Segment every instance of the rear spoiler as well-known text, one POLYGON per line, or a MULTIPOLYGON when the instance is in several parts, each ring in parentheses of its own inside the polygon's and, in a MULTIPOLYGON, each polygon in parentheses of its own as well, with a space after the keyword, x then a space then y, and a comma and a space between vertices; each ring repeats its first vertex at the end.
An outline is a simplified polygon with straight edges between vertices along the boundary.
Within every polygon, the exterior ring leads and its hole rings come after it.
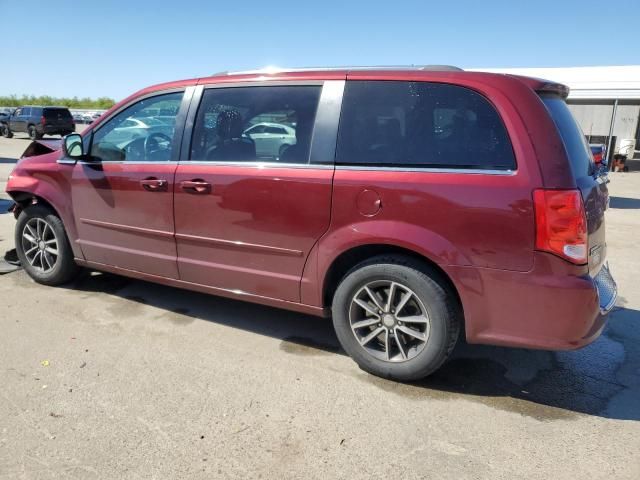
POLYGON ((565 99, 567 98, 570 92, 570 88, 563 84, 552 82, 547 82, 535 88, 536 92, 543 94, 547 93, 548 94, 553 94, 558 95, 565 99))

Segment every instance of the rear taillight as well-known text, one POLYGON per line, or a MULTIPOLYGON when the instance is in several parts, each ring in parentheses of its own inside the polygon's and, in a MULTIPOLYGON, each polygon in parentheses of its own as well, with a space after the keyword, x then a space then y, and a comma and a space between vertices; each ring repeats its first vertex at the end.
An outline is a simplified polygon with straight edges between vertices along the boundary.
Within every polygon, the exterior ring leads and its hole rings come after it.
POLYGON ((41 116, 40 123, 44 126, 46 122, 45 116, 41 116))
POLYGON ((536 226, 536 249, 549 252, 557 255, 576 264, 583 264, 587 262, 587 225, 585 209, 580 192, 576 190, 562 190, 538 189, 534 192, 534 203, 536 226))

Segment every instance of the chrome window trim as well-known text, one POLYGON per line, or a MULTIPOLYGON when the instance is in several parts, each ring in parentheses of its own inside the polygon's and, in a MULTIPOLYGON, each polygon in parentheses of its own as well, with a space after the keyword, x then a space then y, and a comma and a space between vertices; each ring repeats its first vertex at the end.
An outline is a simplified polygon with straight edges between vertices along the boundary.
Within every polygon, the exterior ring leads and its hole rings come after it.
POLYGON ((75 160, 64 157, 63 158, 59 158, 56 162, 59 164, 66 165, 74 165, 79 162, 75 160))
POLYGON ((173 164, 177 164, 180 162, 176 160, 158 161, 128 161, 97 161, 93 162, 89 161, 78 161, 77 164, 90 165, 115 164, 137 165, 142 164, 146 165, 147 164, 160 165, 173 164))
POLYGON ((336 170, 385 171, 397 172, 436 173, 474 174, 477 175, 493 175, 514 176, 518 170, 475 169, 462 169, 450 168, 428 167, 394 167, 392 166, 386 167, 363 165, 335 165, 336 170))
POLYGON ((244 167, 260 169, 271 168, 290 168, 313 169, 334 169, 334 164, 287 163, 277 162, 270 162, 250 161, 244 162, 240 161, 232 162, 198 161, 184 160, 177 163, 181 165, 197 165, 215 167, 221 166, 226 167, 244 167))

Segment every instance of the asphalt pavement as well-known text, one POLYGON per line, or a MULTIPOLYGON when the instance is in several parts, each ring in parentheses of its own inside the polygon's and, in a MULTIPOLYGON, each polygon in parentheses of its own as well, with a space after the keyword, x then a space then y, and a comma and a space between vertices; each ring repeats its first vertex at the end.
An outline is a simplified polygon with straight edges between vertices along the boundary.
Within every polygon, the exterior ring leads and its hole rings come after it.
MULTIPOLYGON (((460 344, 451 360, 435 376, 411 385, 378 379, 361 371, 340 349, 329 321, 275 309, 179 290, 108 274, 88 272, 70 286, 53 289, 35 284, 20 270, 0 277, 0 479, 275 478, 437 478, 474 479, 479 478, 640 479, 640 173, 616 173, 611 175, 611 207, 607 213, 608 257, 621 294, 604 335, 587 348, 572 352, 548 352, 460 344)), ((20 152, 28 145, 28 140, 0 138, 0 189, 20 152)), ((7 196, 0 192, 0 253, 13 248, 13 216, 4 213, 7 196)))

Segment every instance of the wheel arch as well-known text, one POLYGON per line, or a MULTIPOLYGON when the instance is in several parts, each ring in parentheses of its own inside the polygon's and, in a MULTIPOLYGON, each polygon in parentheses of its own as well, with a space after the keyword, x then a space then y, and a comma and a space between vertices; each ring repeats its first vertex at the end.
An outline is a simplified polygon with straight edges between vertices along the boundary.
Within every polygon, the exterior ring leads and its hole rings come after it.
POLYGON ((64 220, 57 208, 49 201, 40 195, 25 191, 10 191, 8 193, 14 201, 19 206, 19 210, 15 211, 16 216, 24 209, 31 205, 37 204, 42 205, 50 209, 64 222, 64 220))
POLYGON ((74 254, 76 258, 84 258, 79 246, 75 241, 77 237, 77 232, 74 224, 69 214, 56 207, 52 201, 40 192, 36 193, 24 190, 12 190, 7 192, 17 205, 13 212, 16 219, 21 211, 31 205, 39 204, 48 208, 61 220, 70 243, 74 254))
POLYGON ((324 306, 330 306, 337 287, 341 280, 353 267, 371 258, 382 255, 395 255, 407 257, 417 261, 435 273, 438 277, 453 294, 458 304, 461 313, 464 314, 461 298, 458 289, 448 273, 433 260, 420 253, 408 248, 392 244, 373 243, 358 245, 342 252, 334 258, 324 276, 322 284, 322 301, 324 306))

